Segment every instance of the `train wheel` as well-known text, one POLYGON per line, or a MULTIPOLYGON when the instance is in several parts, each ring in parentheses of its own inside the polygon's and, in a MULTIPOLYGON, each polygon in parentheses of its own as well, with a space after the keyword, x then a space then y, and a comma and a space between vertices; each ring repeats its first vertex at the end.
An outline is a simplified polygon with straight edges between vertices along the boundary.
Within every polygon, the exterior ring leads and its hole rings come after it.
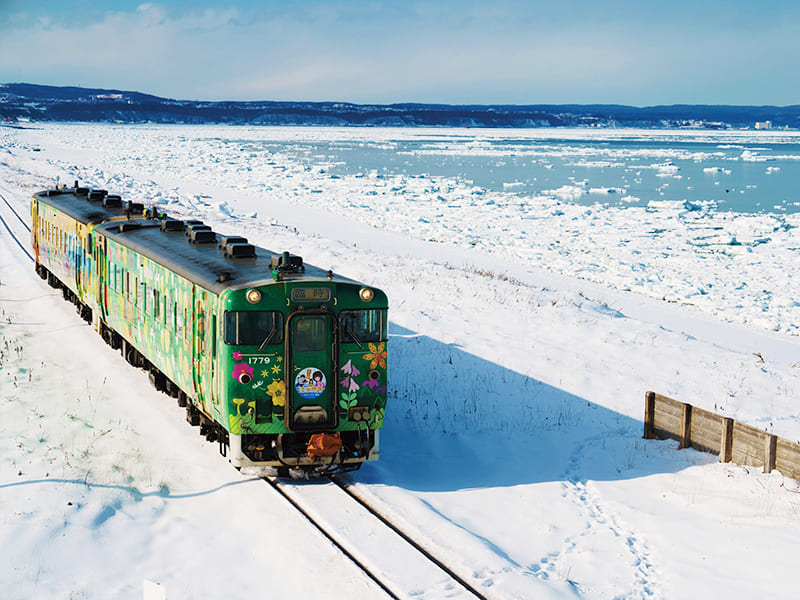
POLYGON ((130 364, 135 367, 139 367, 138 353, 135 348, 129 345, 126 345, 125 356, 126 361, 130 364))
POLYGON ((113 347, 113 332, 104 325, 101 325, 102 330, 101 335, 102 338, 108 345, 113 347))

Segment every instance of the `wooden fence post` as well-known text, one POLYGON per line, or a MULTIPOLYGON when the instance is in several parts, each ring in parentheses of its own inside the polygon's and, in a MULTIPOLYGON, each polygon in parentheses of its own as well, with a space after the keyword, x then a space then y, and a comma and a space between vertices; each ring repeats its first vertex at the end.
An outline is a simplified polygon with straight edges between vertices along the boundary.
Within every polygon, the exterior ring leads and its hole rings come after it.
POLYGON ((645 408, 644 431, 644 439, 655 439, 656 437, 654 430, 655 410, 655 392, 647 391, 645 397, 645 408))
POLYGON ((764 473, 770 473, 775 469, 776 463, 777 436, 773 434, 767 434, 765 439, 764 448, 765 456, 764 469, 764 473))
POLYGON ((683 403, 682 409, 680 433, 679 449, 691 447, 691 417, 692 405, 687 403, 683 403))
POLYGON ((720 462, 727 463, 732 461, 733 430, 734 428, 734 418, 724 417, 723 420, 723 425, 721 435, 720 462))
POLYGON ((736 421, 667 397, 648 390, 645 394, 644 439, 656 439, 658 432, 667 437, 679 439, 678 449, 694 447, 699 450, 714 453, 719 448, 720 462, 754 466, 763 464, 764 474, 778 469, 784 476, 800 480, 800 442, 792 442, 759 428, 736 421), (656 413, 657 409, 659 423, 656 427, 656 413), (782 446, 778 457, 778 441, 782 446), (695 422, 693 435, 693 418, 695 422))

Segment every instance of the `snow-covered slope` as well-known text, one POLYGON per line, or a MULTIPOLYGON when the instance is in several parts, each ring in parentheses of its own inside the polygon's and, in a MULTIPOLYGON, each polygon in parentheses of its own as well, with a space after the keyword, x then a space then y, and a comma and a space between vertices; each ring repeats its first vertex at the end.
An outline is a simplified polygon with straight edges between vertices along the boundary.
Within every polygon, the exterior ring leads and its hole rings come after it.
MULTIPOLYGON (((749 325, 722 323, 712 312, 727 314, 726 296, 707 312, 620 290, 613 245, 604 243, 616 219, 607 212, 590 230, 613 278, 574 279, 559 249, 531 262, 497 235, 506 218, 500 210, 454 211, 417 229, 410 223, 441 195, 441 186, 396 189, 388 205, 374 199, 375 181, 329 179, 276 152, 267 156, 238 151, 235 140, 262 135, 294 142, 309 130, 84 126, 49 126, 36 130, 0 130, 0 193, 22 211, 33 191, 76 179, 184 215, 195 214, 222 232, 242 233, 259 245, 300 254, 308 261, 383 288, 391 298, 390 396, 380 461, 353 475, 360 489, 452 563, 469 572, 488 598, 526 598, 546 595, 594 598, 668 598, 716 593, 736 598, 793 596, 793 552, 800 529, 800 487, 794 481, 716 462, 714 457, 676 448, 676 443, 641 440, 644 394, 649 388, 799 440, 800 348, 797 338, 749 325), (430 227, 440 232, 472 230, 479 243, 430 243, 430 227)), ((268 589, 273 596, 373 597, 379 592, 259 482, 238 474, 184 422, 181 409, 148 387, 147 377, 124 364, 33 271, 31 265, 0 227, 0 540, 4 549, 0 577, 12 597, 140 597, 143 578, 164 584, 170 598, 242 597, 268 589)), ((763 281, 792 290, 791 274, 769 264, 763 256, 763 281)), ((703 276, 731 290, 736 271, 707 269, 698 261, 703 276)), ((360 136, 379 144, 386 131, 325 130, 325 135, 360 136)), ((632 212, 625 215, 630 231, 646 232, 653 224, 632 212)), ((533 237, 551 235, 561 218, 538 220, 533 237)), ((592 218, 569 225, 592 227, 592 218)))

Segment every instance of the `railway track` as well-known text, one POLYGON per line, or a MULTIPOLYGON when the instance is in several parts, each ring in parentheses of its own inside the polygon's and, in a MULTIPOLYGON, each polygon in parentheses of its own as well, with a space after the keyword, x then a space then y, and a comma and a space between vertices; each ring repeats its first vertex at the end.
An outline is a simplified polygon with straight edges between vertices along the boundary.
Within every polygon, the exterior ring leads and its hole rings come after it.
POLYGON ((36 261, 22 238, 29 234, 31 230, 27 223, 23 219, 17 211, 8 201, 4 195, 0 192, 0 221, 24 254, 33 262, 36 261))
POLYGON ((350 559, 391 598, 461 598, 473 600, 487 598, 482 592, 394 524, 355 492, 348 482, 339 477, 319 481, 289 482, 269 477, 265 480, 332 543, 350 559))

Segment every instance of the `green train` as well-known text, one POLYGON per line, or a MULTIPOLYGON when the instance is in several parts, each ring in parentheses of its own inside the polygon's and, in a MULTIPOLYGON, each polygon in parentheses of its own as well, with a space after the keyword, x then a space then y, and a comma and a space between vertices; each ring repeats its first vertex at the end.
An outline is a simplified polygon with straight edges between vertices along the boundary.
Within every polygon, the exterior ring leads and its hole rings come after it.
POLYGON ((148 371, 151 382, 187 409, 187 420, 218 446, 235 467, 293 469, 314 472, 355 469, 379 456, 379 432, 383 424, 387 397, 387 297, 382 291, 307 264, 298 256, 256 247, 240 236, 221 236, 199 221, 174 219, 142 204, 124 201, 117 195, 84 187, 75 187, 38 192, 31 199, 32 239, 37 273, 77 306, 80 313, 130 364, 148 371))

